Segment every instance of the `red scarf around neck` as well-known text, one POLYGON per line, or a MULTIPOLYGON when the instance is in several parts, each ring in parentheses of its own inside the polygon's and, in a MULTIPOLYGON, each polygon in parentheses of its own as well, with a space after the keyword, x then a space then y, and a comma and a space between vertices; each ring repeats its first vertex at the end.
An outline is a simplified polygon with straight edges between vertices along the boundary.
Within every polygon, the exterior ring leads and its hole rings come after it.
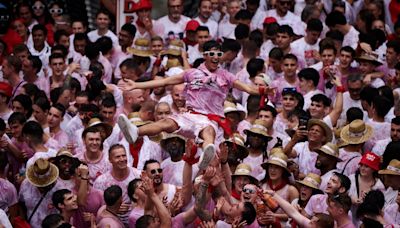
POLYGON ((139 157, 139 153, 143 145, 143 139, 139 139, 135 144, 129 144, 130 155, 131 154, 133 158, 133 167, 136 168, 137 168, 139 157))
POLYGON ((268 179, 267 182, 268 186, 272 189, 271 190, 275 191, 275 192, 280 190, 286 186, 288 182, 286 181, 288 180, 282 180, 280 184, 279 184, 275 187, 273 187, 272 180, 268 179))

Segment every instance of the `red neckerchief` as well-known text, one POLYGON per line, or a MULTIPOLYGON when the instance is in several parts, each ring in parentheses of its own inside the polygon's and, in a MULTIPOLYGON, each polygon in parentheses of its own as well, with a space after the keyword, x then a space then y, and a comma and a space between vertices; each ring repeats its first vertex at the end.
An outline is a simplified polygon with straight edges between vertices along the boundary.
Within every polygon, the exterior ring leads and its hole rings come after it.
POLYGON ((287 185, 287 181, 286 180, 282 180, 280 184, 279 184, 275 187, 273 187, 272 182, 273 181, 269 179, 268 178, 267 183, 271 189, 272 190, 276 192, 277 191, 278 191, 287 185))
POLYGON ((190 111, 191 113, 196 114, 202 115, 206 116, 209 120, 215 121, 218 125, 218 126, 222 128, 224 132, 227 136, 232 136, 233 134, 232 127, 231 129, 231 124, 232 124, 230 120, 215 114, 205 114, 194 111, 190 111))
POLYGON ((144 28, 145 26, 143 22, 139 20, 136 21, 137 26, 144 28))
POLYGON ((133 158, 133 167, 136 168, 137 168, 139 157, 139 153, 142 147, 143 143, 143 138, 141 138, 134 144, 129 144, 130 155, 131 154, 133 158))
POLYGON ((192 41, 188 40, 185 36, 183 39, 183 42, 188 46, 194 46, 198 43, 196 41, 192 41))
POLYGON ((234 189, 232 189, 231 194, 231 196, 240 201, 240 194, 234 189))

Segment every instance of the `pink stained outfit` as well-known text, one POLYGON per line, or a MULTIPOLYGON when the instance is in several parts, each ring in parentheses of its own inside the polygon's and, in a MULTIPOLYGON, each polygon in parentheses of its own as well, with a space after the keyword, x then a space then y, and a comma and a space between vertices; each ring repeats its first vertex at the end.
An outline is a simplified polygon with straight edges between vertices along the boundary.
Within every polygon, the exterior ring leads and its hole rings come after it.
MULTIPOLYGON (((85 206, 79 206, 78 210, 73 216, 73 225, 76 227, 90 227, 90 222, 85 222, 84 220, 83 213, 86 212, 96 215, 101 206, 105 204, 103 197, 103 192, 99 190, 90 187, 88 191, 88 193, 85 206)), ((74 194, 78 194, 78 190, 77 189, 73 189, 74 194)))
POLYGON ((256 177, 263 176, 263 177, 266 176, 261 174, 265 174, 265 171, 261 166, 262 163, 266 162, 267 158, 267 156, 263 157, 263 154, 261 154, 255 157, 249 154, 246 158, 243 159, 243 163, 250 165, 252 170, 251 175, 252 176, 258 178, 256 177), (264 160, 262 159, 264 158, 264 160))
POLYGON ((390 138, 391 127, 391 123, 385 122, 377 122, 371 119, 370 118, 367 122, 366 120, 366 124, 370 125, 373 129, 373 134, 371 138, 365 143, 364 148, 367 151, 371 151, 374 146, 380 140, 390 138))
POLYGON ((306 213, 310 216, 312 216, 316 214, 317 213, 321 213, 328 214, 327 208, 328 208, 327 202, 328 196, 327 194, 319 194, 311 196, 305 208, 304 209, 306 213))
POLYGON ((56 150, 58 150, 62 148, 62 147, 66 147, 67 143, 69 142, 68 137, 68 136, 64 131, 60 129, 61 130, 54 134, 50 133, 52 140, 53 138, 56 142, 57 140, 57 148, 53 148, 56 150))
POLYGON ((144 215, 144 210, 143 208, 139 208, 135 207, 130 213, 129 217, 128 221, 129 219, 129 228, 135 228, 136 226, 136 222, 140 217, 144 215))
POLYGON ((271 98, 271 100, 278 108, 282 107, 282 90, 285 88, 296 88, 298 92, 299 91, 298 86, 299 88, 299 80, 297 76, 295 76, 296 80, 294 84, 292 84, 288 83, 284 77, 282 77, 278 78, 271 82, 271 86, 272 88, 276 88, 276 92, 275 96, 271 98))
POLYGON ((96 163, 94 163, 90 161, 86 158, 86 152, 80 152, 82 153, 78 153, 74 156, 76 157, 80 160, 86 163, 87 163, 89 170, 89 179, 91 184, 93 184, 96 179, 103 174, 107 172, 111 169, 111 165, 106 156, 102 152, 102 158, 96 163))
MULTIPOLYGON (((196 69, 191 69, 186 72, 183 77, 186 84, 184 92, 186 100, 186 105, 189 109, 202 114, 214 114, 223 117, 224 115, 223 108, 223 104, 229 91, 233 86, 236 77, 227 71, 219 68, 214 72, 209 71, 203 63, 196 69)), ((212 126, 217 134, 216 141, 222 140, 222 129, 220 132, 216 123, 210 120, 205 116, 200 114, 186 113, 173 115, 170 118, 176 122, 180 128, 179 133, 189 138, 193 138, 198 136, 201 130, 210 125, 212 126)))
POLYGON ((348 176, 355 173, 359 166, 359 163, 362 157, 362 156, 360 153, 356 152, 348 152, 342 148, 340 149, 339 150, 339 158, 343 160, 342 161, 337 163, 336 167, 341 173, 342 171, 344 175, 348 176))
MULTIPOLYGON (((182 160, 177 162, 173 162, 170 158, 166 158, 168 159, 163 160, 161 164, 161 168, 163 169, 163 182, 166 183, 180 187, 183 185, 183 173, 185 161, 182 160)), ((197 163, 192 166, 193 171, 192 174, 192 180, 194 180, 195 176, 199 169, 197 163)))
POLYGON ((396 203, 394 203, 384 208, 384 218, 386 222, 393 224, 400 224, 400 216, 399 205, 396 203))
POLYGON ((7 212, 9 207, 18 203, 18 196, 17 191, 14 185, 6 179, 0 178, 0 209, 5 210, 3 211, 7 212))
POLYGON ((125 227, 121 220, 117 217, 109 213, 107 213, 105 212, 106 208, 106 206, 104 206, 100 208, 97 214, 96 222, 98 228, 112 227, 113 228, 123 228, 125 227))

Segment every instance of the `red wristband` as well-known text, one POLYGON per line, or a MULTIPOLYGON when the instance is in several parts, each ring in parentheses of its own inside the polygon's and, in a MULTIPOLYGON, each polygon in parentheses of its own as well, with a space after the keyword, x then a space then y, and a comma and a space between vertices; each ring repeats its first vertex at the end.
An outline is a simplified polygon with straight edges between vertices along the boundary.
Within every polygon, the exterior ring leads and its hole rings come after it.
POLYGON ((344 93, 346 91, 344 87, 345 86, 337 86, 336 88, 336 92, 341 93, 339 92, 344 93))

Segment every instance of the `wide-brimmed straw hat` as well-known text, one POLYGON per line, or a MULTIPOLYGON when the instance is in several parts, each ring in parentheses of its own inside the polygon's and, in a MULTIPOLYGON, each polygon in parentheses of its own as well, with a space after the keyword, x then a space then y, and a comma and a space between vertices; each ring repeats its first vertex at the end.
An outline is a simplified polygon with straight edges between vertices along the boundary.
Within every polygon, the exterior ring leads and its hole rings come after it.
POLYGON ((363 143, 370 139, 373 133, 373 128, 369 125, 365 124, 365 122, 361 120, 358 119, 351 122, 351 123, 347 125, 341 130, 340 137, 344 143, 348 144, 349 145, 354 145, 363 143))
POLYGON ((137 112, 133 112, 128 115, 128 119, 129 119, 131 123, 138 127, 151 123, 151 121, 144 121, 139 117, 139 113, 137 112))
POLYGON ((378 54, 374 52, 368 52, 370 53, 365 52, 360 55, 360 56, 355 58, 357 62, 358 61, 367 61, 372 63, 377 66, 382 65, 382 64, 378 59, 378 54))
POLYGON ((33 185, 37 187, 45 187, 50 185, 54 183, 57 179, 59 175, 59 171, 58 168, 47 160, 42 158, 37 159, 34 164, 28 167, 27 172, 27 178, 29 182, 33 185))
POLYGON ((149 57, 153 55, 153 54, 150 48, 150 41, 146 39, 142 38, 137 38, 134 44, 134 47, 129 47, 127 48, 127 52, 133 55, 139 56, 142 57, 149 57))
POLYGON ((322 191, 320 189, 321 179, 320 175, 312 173, 308 173, 306 177, 304 179, 300 181, 295 181, 298 183, 305 186, 312 188, 312 189, 320 191, 322 194, 322 191))
POLYGON ((234 156, 239 159, 242 160, 247 157, 249 153, 246 146, 245 145, 245 141, 243 137, 238 133, 234 133, 232 136, 224 141, 226 143, 230 146, 236 147, 236 152, 234 156))
POLYGON ((232 176, 232 179, 239 176, 248 176, 252 183, 257 184, 258 182, 258 180, 254 177, 251 175, 252 171, 252 169, 250 165, 244 163, 240 163, 236 168, 234 174, 230 175, 232 176))
POLYGON ((177 134, 170 133, 172 134, 166 133, 162 135, 162 141, 161 139, 160 144, 161 148, 165 150, 166 142, 167 144, 168 139, 171 139, 176 138, 180 140, 185 144, 187 139, 182 136, 177 134))
POLYGON ((105 130, 106 134, 106 138, 108 138, 111 134, 113 130, 113 127, 110 125, 103 122, 98 118, 93 118, 89 120, 88 127, 103 127, 105 130))
POLYGON ((161 54, 166 55, 181 56, 184 45, 182 41, 178 40, 171 40, 169 43, 167 50, 161 52, 161 54))
POLYGON ((317 119, 310 119, 308 122, 307 130, 308 128, 309 130, 312 126, 317 125, 321 127, 324 130, 326 138, 326 142, 331 142, 333 138, 333 134, 332 130, 324 121, 317 119))
POLYGON ((277 151, 277 152, 272 153, 267 161, 267 162, 261 164, 262 167, 266 170, 268 170, 268 166, 271 164, 281 167, 289 174, 290 177, 291 173, 287 166, 288 158, 284 153, 280 152, 277 151))
POLYGON ((378 172, 379 174, 394 175, 400 175, 400 161, 396 159, 392 159, 389 164, 386 168, 386 169, 381 170, 378 172))
POLYGON ((327 143, 321 147, 315 150, 316 153, 323 153, 330 156, 334 158, 336 158, 337 161, 342 161, 339 157, 339 150, 336 144, 334 144, 330 142, 327 143))
POLYGON ((268 141, 272 140, 272 138, 269 134, 268 136, 267 122, 263 120, 259 119, 256 119, 254 123, 249 130, 244 130, 244 133, 248 135, 250 133, 256 134, 261 136, 265 138, 268 141))
POLYGON ((225 115, 229 113, 238 113, 239 115, 240 121, 241 121, 245 118, 246 114, 243 110, 239 110, 237 107, 237 105, 229 101, 225 101, 224 104, 224 113, 225 115))

